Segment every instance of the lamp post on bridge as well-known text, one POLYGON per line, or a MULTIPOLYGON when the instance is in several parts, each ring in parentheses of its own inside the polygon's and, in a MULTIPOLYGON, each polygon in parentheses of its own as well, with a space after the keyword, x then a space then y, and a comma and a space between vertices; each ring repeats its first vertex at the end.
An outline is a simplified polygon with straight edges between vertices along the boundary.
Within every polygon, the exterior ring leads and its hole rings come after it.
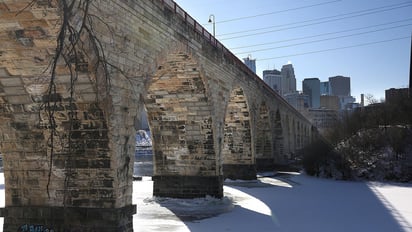
POLYGON ((214 14, 211 14, 209 17, 208 23, 213 23, 213 37, 215 37, 215 23, 216 23, 214 14))

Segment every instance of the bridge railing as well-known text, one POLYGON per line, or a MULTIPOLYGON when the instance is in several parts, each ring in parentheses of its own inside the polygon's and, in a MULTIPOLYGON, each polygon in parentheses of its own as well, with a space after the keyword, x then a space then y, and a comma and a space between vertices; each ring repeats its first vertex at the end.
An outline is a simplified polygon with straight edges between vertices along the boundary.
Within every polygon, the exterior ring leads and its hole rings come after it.
POLYGON ((196 32, 202 35, 208 41, 214 46, 219 48, 223 50, 224 46, 210 33, 200 24, 193 18, 183 9, 172 0, 163 0, 161 1, 177 14, 184 19, 185 22, 193 27, 196 32))
MULTIPOLYGON (((185 22, 193 27, 196 32, 203 36, 205 40, 209 41, 211 45, 222 51, 224 55, 236 63, 239 68, 243 71, 249 74, 249 76, 253 77, 257 82, 261 84, 263 88, 270 92, 274 95, 278 97, 278 99, 286 104, 293 111, 299 115, 302 115, 294 107, 290 106, 288 102, 269 86, 258 76, 253 72, 237 57, 219 41, 200 24, 183 9, 177 4, 172 0, 161 0, 161 2, 176 14, 180 16, 185 22)), ((303 115, 302 117, 307 120, 303 115)))

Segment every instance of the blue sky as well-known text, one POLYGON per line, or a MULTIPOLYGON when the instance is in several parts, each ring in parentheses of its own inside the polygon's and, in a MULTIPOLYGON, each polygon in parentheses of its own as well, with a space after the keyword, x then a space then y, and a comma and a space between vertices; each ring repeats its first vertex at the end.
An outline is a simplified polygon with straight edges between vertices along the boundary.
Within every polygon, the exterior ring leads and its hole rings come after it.
POLYGON ((256 60, 257 73, 261 78, 263 70, 276 68, 280 70, 283 65, 289 62, 293 64, 297 81, 297 88, 301 91, 301 83, 304 78, 316 77, 323 81, 327 81, 330 76, 342 75, 351 77, 351 83, 352 95, 360 102, 360 93, 371 94, 378 100, 384 98, 384 89, 409 87, 409 75, 410 53, 412 27, 412 0, 303 0, 297 1, 279 0, 177 0, 175 2, 212 33, 213 25, 208 23, 209 17, 212 13, 215 17, 216 37, 239 58, 243 58, 249 55, 256 60))

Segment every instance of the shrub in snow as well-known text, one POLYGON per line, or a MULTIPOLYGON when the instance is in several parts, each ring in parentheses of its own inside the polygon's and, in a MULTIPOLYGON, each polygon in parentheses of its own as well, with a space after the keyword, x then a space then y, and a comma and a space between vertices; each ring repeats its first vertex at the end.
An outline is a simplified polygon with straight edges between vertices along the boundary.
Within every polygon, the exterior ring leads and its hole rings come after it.
POLYGON ((305 172, 309 175, 323 177, 341 179, 350 179, 350 174, 349 167, 346 161, 333 151, 333 147, 324 141, 322 140, 318 140, 313 143, 307 146, 299 152, 302 160, 302 166, 305 172))
POLYGON ((412 155, 411 149, 412 139, 412 130, 404 127, 387 127, 364 130, 357 133, 348 139, 339 143, 334 150, 349 163, 349 167, 354 178, 363 179, 376 180, 411 181, 412 171, 412 162, 410 162, 412 155))
POLYGON ((349 138, 341 141, 334 147, 321 140, 315 142, 306 147, 299 153, 302 159, 302 165, 305 172, 310 175, 344 180, 351 179, 382 180, 387 180, 407 182, 412 180, 412 130, 405 127, 387 127, 368 129, 364 129, 356 133, 349 138))

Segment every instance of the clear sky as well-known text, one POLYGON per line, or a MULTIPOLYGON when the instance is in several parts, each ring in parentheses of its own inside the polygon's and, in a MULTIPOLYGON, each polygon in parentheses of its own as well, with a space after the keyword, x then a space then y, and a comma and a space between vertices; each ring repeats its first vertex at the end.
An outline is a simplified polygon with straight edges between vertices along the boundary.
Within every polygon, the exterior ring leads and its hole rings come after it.
POLYGON ((213 33, 213 24, 207 22, 212 13, 215 17, 215 23, 216 37, 239 58, 243 58, 249 55, 256 60, 257 73, 261 78, 263 70, 276 68, 280 70, 283 65, 289 62, 293 64, 297 81, 297 89, 301 90, 302 79, 315 77, 323 81, 327 81, 329 77, 339 75, 351 77, 351 83, 352 95, 360 102, 360 93, 371 94, 378 100, 384 98, 385 89, 394 88, 406 88, 409 84, 409 73, 412 25, 412 0, 302 0, 296 1, 280 0, 177 0, 175 2, 206 28, 209 32, 213 33))

